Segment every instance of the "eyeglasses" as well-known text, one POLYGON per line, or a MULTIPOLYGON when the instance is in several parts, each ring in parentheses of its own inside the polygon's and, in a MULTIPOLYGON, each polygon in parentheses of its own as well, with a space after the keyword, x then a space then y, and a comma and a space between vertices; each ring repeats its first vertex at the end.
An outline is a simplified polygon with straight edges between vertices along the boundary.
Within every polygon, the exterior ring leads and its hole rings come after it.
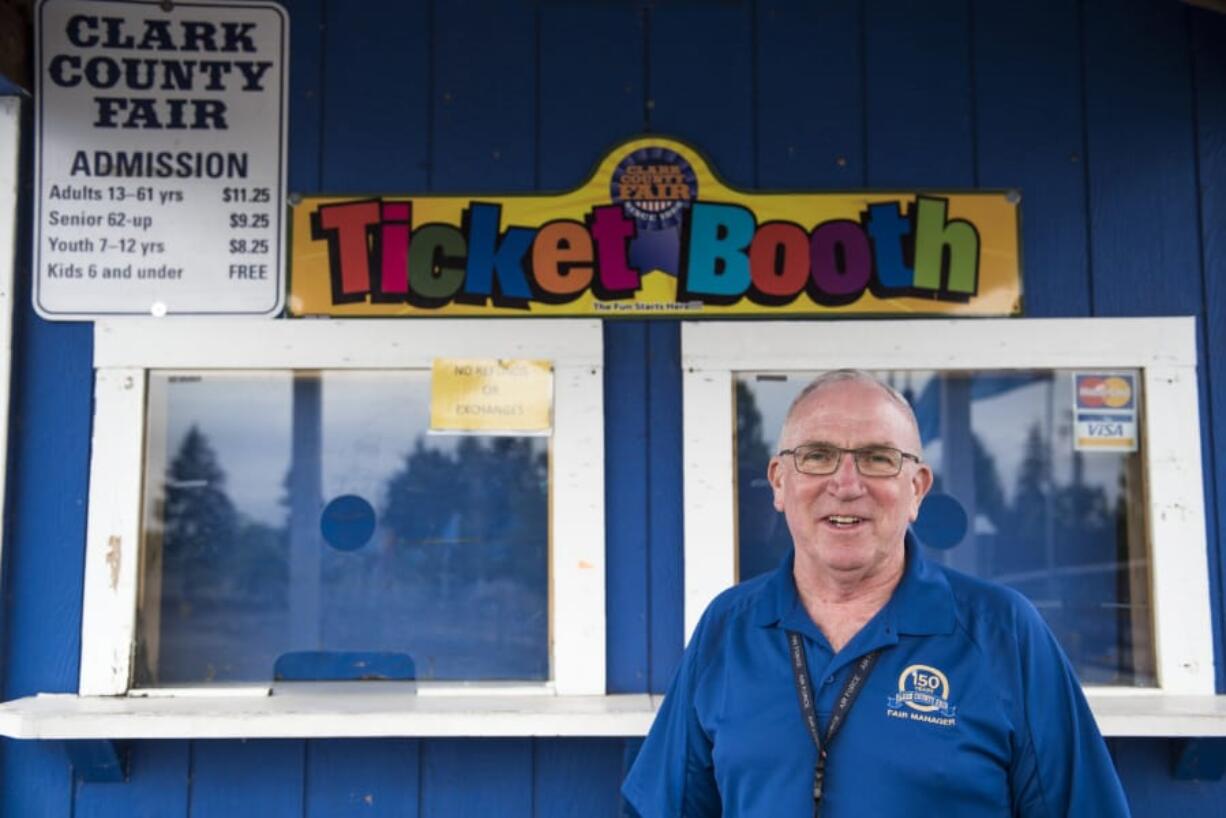
POLYGON ((849 449, 823 444, 808 444, 778 452, 778 456, 791 455, 797 471, 808 475, 825 476, 835 473, 840 465, 844 453, 852 455, 859 475, 867 477, 892 477, 900 474, 904 460, 911 460, 918 464, 922 460, 917 456, 889 446, 871 446, 853 449, 849 449))

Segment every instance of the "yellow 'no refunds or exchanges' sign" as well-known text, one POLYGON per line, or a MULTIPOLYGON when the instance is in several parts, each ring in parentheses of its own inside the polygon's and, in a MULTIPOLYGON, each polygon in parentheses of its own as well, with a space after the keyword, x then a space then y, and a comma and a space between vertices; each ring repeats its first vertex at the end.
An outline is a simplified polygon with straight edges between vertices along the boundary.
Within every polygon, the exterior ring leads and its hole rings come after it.
POLYGON ((550 361, 499 359, 436 359, 433 364, 430 430, 442 432, 522 433, 549 431, 551 424, 552 386, 552 366, 550 361))

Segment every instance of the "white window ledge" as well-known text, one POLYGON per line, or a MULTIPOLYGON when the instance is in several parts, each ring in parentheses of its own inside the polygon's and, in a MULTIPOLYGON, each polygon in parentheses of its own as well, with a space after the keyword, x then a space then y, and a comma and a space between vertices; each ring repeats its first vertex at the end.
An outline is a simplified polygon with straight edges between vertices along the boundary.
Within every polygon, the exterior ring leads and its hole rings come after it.
POLYGON ((366 690, 359 692, 296 692, 285 695, 234 694, 203 697, 113 697, 42 694, 0 704, 0 735, 18 739, 336 738, 344 737, 576 736, 641 736, 647 732, 660 697, 646 695, 573 696, 475 695, 448 696, 366 690))
MULTIPOLYGON (((574 737, 589 736, 632 737, 645 735, 663 697, 645 694, 600 696, 436 695, 423 696, 401 691, 324 692, 268 696, 233 694, 204 697, 81 697, 74 694, 42 694, 0 704, 0 735, 18 739, 111 739, 440 737, 488 736, 509 737, 574 737)), ((1226 737, 1226 696, 1187 696, 1156 694, 1091 694, 1087 695, 1102 733, 1110 737, 1226 737)))
POLYGON ((1101 732, 1107 737, 1226 737, 1226 695, 1177 695, 1157 693, 1117 693, 1097 694, 1087 691, 1087 698, 1101 732))

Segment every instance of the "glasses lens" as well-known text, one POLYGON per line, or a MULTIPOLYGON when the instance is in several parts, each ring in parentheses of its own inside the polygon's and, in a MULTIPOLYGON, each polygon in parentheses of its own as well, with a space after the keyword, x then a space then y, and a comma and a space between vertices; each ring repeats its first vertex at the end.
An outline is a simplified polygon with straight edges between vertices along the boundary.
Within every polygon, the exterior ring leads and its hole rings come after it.
POLYGON ((807 474, 820 475, 833 473, 837 468, 840 456, 840 450, 832 447, 816 446, 808 446, 795 449, 795 459, 798 470, 807 474))
POLYGON ((881 447, 871 447, 855 451, 855 455, 858 468, 861 474, 868 476, 891 476, 899 473, 902 462, 902 453, 896 449, 881 447))

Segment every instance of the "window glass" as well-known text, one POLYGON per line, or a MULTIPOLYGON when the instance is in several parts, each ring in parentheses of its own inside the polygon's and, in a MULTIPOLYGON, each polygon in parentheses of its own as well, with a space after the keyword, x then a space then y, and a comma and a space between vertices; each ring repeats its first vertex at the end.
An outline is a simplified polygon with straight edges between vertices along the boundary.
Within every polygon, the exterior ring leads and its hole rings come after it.
POLYGON ((428 371, 176 373, 149 373, 145 508, 134 686, 267 681, 282 678, 408 677, 423 680, 540 680, 549 679, 548 567, 549 437, 428 434, 429 378, 428 371))
MULTIPOLYGON (((929 559, 1016 588, 1033 602, 1054 631, 1085 684, 1152 687, 1156 682, 1150 599, 1150 566, 1141 471, 1144 441, 1139 439, 1135 452, 1120 446, 1093 446, 1086 438, 1085 413, 1074 412, 1075 372, 1050 370, 1026 372, 875 372, 905 395, 915 407, 924 445, 923 457, 935 471, 935 484, 915 527, 929 559)), ((791 400, 819 372, 786 374, 740 373, 736 379, 736 436, 739 578, 744 580, 774 568, 792 544, 782 515, 774 511, 765 470, 791 400)), ((1132 395, 1132 412, 1140 412, 1140 395, 1132 395)), ((1134 441, 1141 434, 1138 414, 1134 441)))

